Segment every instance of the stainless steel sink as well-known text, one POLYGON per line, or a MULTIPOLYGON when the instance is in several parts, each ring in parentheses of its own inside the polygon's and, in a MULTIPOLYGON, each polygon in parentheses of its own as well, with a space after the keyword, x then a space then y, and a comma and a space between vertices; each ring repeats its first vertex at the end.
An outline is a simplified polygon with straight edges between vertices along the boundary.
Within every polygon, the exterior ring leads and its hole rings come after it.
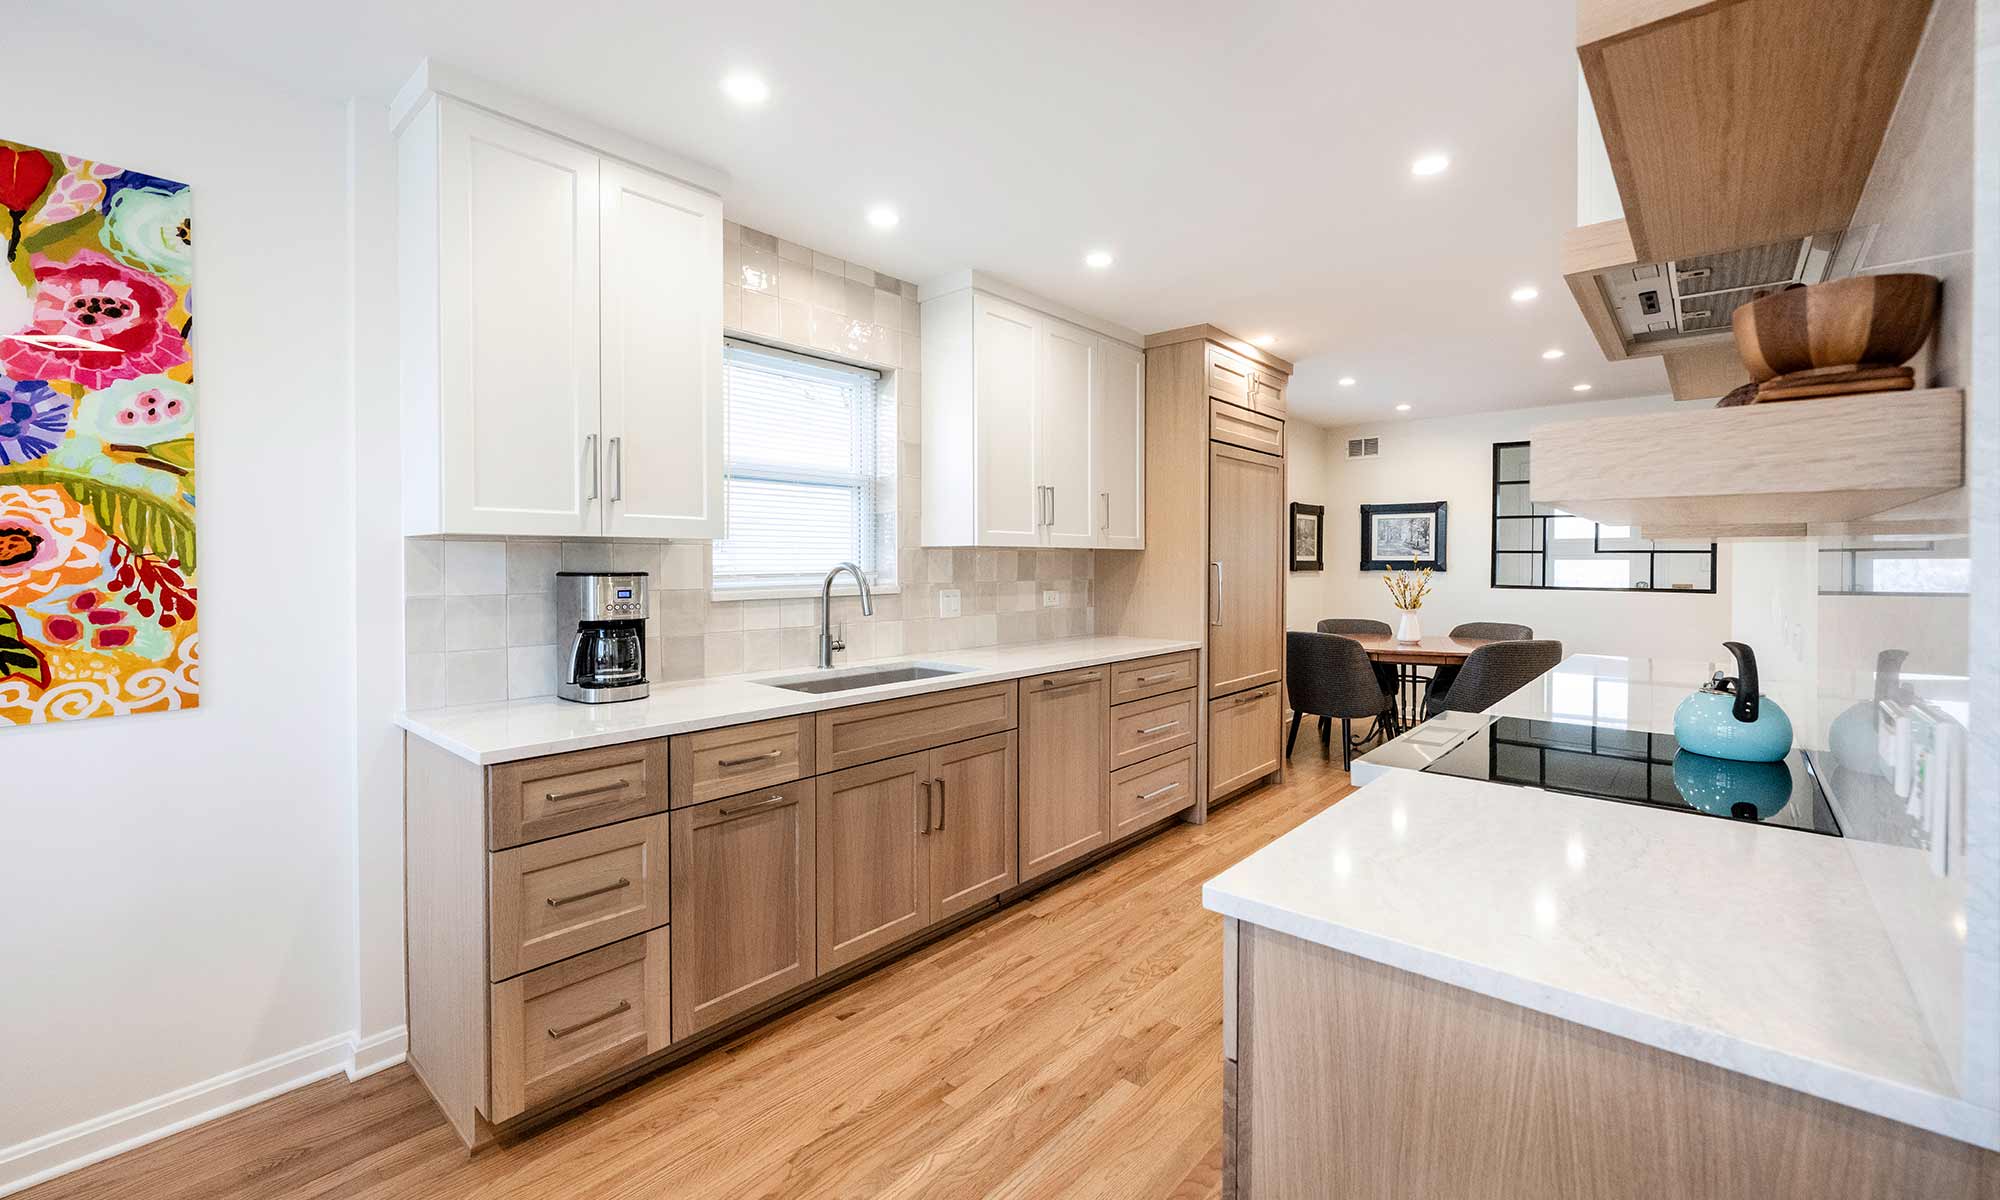
POLYGON ((945 663, 919 661, 875 666, 816 671, 808 674, 760 680, 767 685, 803 693, 824 694, 953 675, 966 672, 974 668, 945 663))

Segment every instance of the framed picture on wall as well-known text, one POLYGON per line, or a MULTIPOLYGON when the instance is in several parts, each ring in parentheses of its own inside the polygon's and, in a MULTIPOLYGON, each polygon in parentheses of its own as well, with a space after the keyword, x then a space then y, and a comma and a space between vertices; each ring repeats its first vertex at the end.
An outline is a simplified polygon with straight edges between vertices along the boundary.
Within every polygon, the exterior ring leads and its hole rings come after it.
POLYGON ((1290 506, 1291 571, 1297 572, 1324 570, 1324 506, 1292 502, 1290 506))
POLYGON ((1429 568, 1440 573, 1446 569, 1447 502, 1396 504, 1365 504, 1360 507, 1360 570, 1429 568))

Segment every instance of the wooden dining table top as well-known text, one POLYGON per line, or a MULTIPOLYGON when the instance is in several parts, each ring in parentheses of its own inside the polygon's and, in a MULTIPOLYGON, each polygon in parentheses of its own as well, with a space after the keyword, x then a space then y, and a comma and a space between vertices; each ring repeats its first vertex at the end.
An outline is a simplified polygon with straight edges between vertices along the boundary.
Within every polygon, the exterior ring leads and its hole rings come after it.
POLYGON ((1362 645, 1372 661, 1426 665, 1461 665, 1475 649, 1490 643, 1494 639, 1456 638, 1442 635, 1425 637, 1415 643, 1398 642, 1391 635, 1365 635, 1343 634, 1362 645))

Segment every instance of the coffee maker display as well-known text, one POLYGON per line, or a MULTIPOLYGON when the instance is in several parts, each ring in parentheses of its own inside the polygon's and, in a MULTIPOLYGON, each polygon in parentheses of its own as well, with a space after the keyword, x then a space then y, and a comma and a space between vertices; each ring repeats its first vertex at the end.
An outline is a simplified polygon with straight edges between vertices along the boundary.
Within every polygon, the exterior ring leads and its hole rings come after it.
POLYGON ((602 703, 640 699, 649 695, 644 648, 647 573, 641 572, 559 572, 557 578, 557 627, 569 639, 559 658, 557 692, 559 698, 585 703, 602 703))

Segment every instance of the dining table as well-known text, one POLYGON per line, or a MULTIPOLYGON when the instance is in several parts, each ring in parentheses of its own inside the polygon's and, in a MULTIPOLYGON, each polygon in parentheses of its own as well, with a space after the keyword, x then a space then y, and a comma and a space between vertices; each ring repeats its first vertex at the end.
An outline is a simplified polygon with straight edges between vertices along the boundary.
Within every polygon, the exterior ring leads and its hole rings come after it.
POLYGON ((1430 678, 1420 673, 1418 667, 1461 666, 1475 649, 1490 643, 1493 639, 1459 638, 1442 635, 1426 637, 1414 642, 1399 641, 1391 635, 1361 635, 1344 635, 1359 643, 1372 661, 1393 665, 1397 683, 1398 709, 1403 727, 1410 728, 1423 720, 1423 705, 1430 678))

